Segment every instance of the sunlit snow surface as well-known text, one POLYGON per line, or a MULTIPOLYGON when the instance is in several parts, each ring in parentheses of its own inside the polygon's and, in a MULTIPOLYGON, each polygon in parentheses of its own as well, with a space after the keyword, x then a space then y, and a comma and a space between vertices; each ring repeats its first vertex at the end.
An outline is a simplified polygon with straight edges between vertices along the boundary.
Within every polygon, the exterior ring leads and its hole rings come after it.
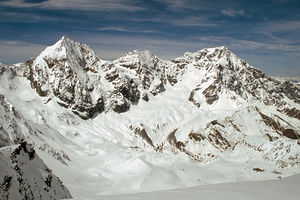
POLYGON ((288 200, 299 200, 300 191, 299 193, 300 175, 295 175, 284 179, 268 181, 258 181, 244 182, 221 184, 200 186, 182 189, 162 191, 158 191, 145 193, 132 194, 118 195, 104 196, 94 199, 103 200, 140 200, 138 199, 147 200, 167 200, 165 199, 180 200, 184 199, 191 200, 197 200, 201 199, 214 200, 279 200, 285 199, 288 200))

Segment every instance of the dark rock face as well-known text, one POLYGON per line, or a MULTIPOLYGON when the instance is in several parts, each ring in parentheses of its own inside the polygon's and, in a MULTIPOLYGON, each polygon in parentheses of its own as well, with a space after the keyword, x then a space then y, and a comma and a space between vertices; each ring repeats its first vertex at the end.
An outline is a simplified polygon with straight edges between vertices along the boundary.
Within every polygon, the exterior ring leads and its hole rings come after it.
POLYGON ((119 92, 123 95, 123 97, 130 101, 133 104, 137 104, 139 102, 140 96, 140 90, 139 92, 138 87, 131 79, 130 83, 128 83, 124 85, 121 87, 119 92))
POLYGON ((147 102, 149 101, 149 98, 147 94, 143 94, 142 97, 143 100, 147 102))
POLYGON ((199 133, 191 132, 190 132, 188 136, 189 138, 189 139, 199 142, 205 139, 206 139, 206 137, 199 133))
POLYGON ((288 108, 284 108, 283 110, 279 110, 279 111, 284 113, 285 114, 289 116, 297 119, 300 120, 300 110, 299 110, 295 108, 290 108, 292 109, 288 108))
POLYGON ((0 189, 6 191, 6 193, 9 189, 11 184, 11 181, 13 177, 11 176, 5 175, 1 184, 0 185, 0 189))
POLYGON ((0 195, 1 199, 5 200, 14 199, 26 199, 30 200, 39 199, 66 199, 73 198, 68 190, 62 183, 51 171, 35 153, 33 146, 24 141, 20 145, 16 146, 8 146, 1 149, 0 152, 1 169, 0 174, 0 195), (12 184, 15 187, 11 187, 12 184))
POLYGON ((211 85, 203 91, 203 95, 206 97, 206 101, 208 104, 212 104, 213 103, 219 99, 218 92, 219 90, 220 92, 220 87, 219 87, 215 84, 213 84, 211 85))
POLYGON ((270 117, 266 115, 259 111, 258 111, 263 120, 263 121, 266 125, 270 127, 279 133, 279 134, 291 139, 295 139, 295 140, 300 138, 300 133, 297 132, 300 132, 296 130, 291 128, 286 128, 282 125, 281 124, 278 119, 276 121, 276 118, 272 117, 270 117))
POLYGON ((127 99, 123 98, 121 102, 115 102, 112 108, 112 110, 118 113, 122 113, 128 111, 130 108, 130 103, 127 99))
POLYGON ((140 124, 140 127, 135 127, 131 126, 129 127, 134 133, 135 134, 137 135, 147 142, 150 146, 154 147, 153 142, 147 133, 144 127, 143 128, 143 124, 140 124))
POLYGON ((26 141, 22 141, 20 144, 21 149, 28 155, 29 160, 30 160, 34 159, 35 155, 35 151, 32 147, 30 148, 29 146, 29 149, 26 141))
MULTIPOLYGON (((142 92, 148 92, 155 96, 156 95, 165 91, 165 86, 167 82, 166 65, 163 61, 160 60, 149 51, 133 51, 123 56, 117 60, 113 62, 116 69, 120 69, 125 68, 130 70, 129 73, 135 71, 135 78, 133 79, 126 78, 122 80, 121 78, 113 80, 116 85, 120 85, 119 90, 125 98, 133 104, 138 104, 142 92)), ((120 73, 116 77, 125 76, 120 73)), ((149 95, 147 99, 149 100, 149 95)))
POLYGON ((297 86, 293 83, 289 81, 285 81, 282 85, 281 84, 278 90, 285 94, 286 96, 295 102, 295 103, 300 104, 300 90, 298 86, 297 86))
POLYGON ((42 87, 43 84, 45 84, 45 82, 41 82, 37 80, 34 79, 34 73, 36 73, 40 76, 41 75, 43 75, 41 70, 36 70, 32 68, 33 60, 29 60, 26 62, 26 66, 27 66, 29 70, 29 74, 27 75, 27 79, 30 81, 31 85, 32 88, 35 89, 38 94, 43 97, 46 96, 47 96, 48 92, 47 90, 43 90, 42 87))
POLYGON ((195 95, 197 91, 198 90, 201 88, 194 88, 196 89, 192 90, 192 92, 191 92, 188 100, 193 103, 196 107, 200 108, 201 104, 195 99, 195 95))
POLYGON ((221 132, 215 129, 216 130, 214 130, 208 134, 208 139, 215 147, 224 151, 225 150, 230 147, 231 147, 231 145, 221 133, 221 132))
POLYGON ((287 137, 291 139, 299 139, 300 138, 300 134, 299 134, 293 129, 283 129, 282 132, 283 136, 287 137))
POLYGON ((20 144, 22 140, 26 138, 25 134, 23 134, 19 127, 18 122, 19 119, 22 122, 21 116, 19 114, 11 104, 5 99, 4 95, 0 94, 0 147, 6 146, 7 145, 20 144))

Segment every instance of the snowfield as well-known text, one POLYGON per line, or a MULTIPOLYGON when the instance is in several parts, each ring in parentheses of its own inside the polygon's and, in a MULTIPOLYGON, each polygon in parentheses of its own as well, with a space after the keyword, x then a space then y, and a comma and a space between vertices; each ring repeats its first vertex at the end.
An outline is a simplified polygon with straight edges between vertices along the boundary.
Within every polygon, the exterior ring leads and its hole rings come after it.
POLYGON ((239 199, 248 200, 280 200, 284 199, 291 200, 295 200, 299 199, 300 192, 298 186, 300 183, 300 175, 295 175, 293 176, 282 179, 267 181, 259 181, 243 182, 222 184, 208 185, 175 190, 158 191, 154 192, 132 194, 118 195, 104 196, 94 199, 101 200, 133 200, 137 199, 150 200, 167 200, 165 199, 180 200, 184 199, 193 200, 204 199, 211 200, 241 200, 239 199))

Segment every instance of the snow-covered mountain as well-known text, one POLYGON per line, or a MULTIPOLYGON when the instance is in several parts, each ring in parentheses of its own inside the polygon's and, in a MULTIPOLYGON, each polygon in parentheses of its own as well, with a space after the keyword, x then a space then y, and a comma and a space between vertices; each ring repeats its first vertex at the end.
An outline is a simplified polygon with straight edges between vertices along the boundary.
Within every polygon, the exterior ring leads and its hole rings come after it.
POLYGON ((236 56, 226 46, 204 49, 170 60, 162 60, 148 51, 135 50, 113 61, 105 61, 96 55, 90 47, 63 37, 54 45, 46 48, 40 55, 23 63, 8 66, 0 65, 0 145, 6 147, 26 141, 33 145, 37 153, 44 161, 64 182, 73 196, 80 198, 93 198, 100 194, 145 191, 198 185, 208 183, 231 182, 241 180, 267 179, 290 175, 300 171, 300 86, 288 81, 281 82, 271 78, 236 56))
POLYGON ((106 111, 113 110, 117 112, 124 112, 129 110, 130 106, 138 103, 141 98, 147 99, 147 91, 154 95, 164 91, 164 84, 166 84, 165 70, 164 63, 147 51, 142 52, 136 51, 131 52, 117 60, 113 62, 103 61, 86 45, 71 41, 70 39, 64 37, 55 44, 45 49, 39 56, 34 59, 27 61, 24 67, 23 75, 29 79, 32 86, 40 96, 46 96, 50 98, 55 98, 59 104, 67 108, 71 108, 74 113, 85 119, 92 118, 94 114, 106 111))

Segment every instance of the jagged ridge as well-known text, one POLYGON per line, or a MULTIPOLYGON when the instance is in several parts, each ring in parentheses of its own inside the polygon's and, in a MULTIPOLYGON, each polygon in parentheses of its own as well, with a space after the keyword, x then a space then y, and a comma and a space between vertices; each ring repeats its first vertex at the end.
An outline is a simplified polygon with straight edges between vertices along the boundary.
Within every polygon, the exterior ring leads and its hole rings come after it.
POLYGON ((263 72, 250 66, 243 60, 238 58, 225 47, 220 47, 201 50, 195 53, 187 53, 182 57, 168 61, 163 61, 148 51, 141 52, 136 50, 129 53, 112 62, 102 60, 86 45, 75 42, 63 36, 56 44, 45 49, 39 56, 34 59, 27 61, 24 74, 31 82, 32 87, 42 96, 55 97, 60 105, 68 108, 72 108, 73 112, 86 119, 93 117, 95 113, 112 110, 119 112, 123 112, 128 111, 131 105, 136 105, 142 99, 149 101, 149 94, 155 95, 165 91, 166 84, 175 85, 187 69, 187 65, 193 63, 199 70, 206 69, 206 78, 199 82, 199 86, 193 90, 189 98, 198 108, 201 103, 195 99, 195 95, 205 95, 204 99, 206 103, 211 104, 217 100, 220 92, 226 90, 230 90, 243 99, 255 98, 263 102, 268 105, 275 104, 279 106, 281 110, 284 110, 283 95, 298 103, 300 98, 299 89, 296 85, 289 82, 282 84, 278 81, 266 76, 263 72), (209 84, 205 89, 203 86, 209 84))

